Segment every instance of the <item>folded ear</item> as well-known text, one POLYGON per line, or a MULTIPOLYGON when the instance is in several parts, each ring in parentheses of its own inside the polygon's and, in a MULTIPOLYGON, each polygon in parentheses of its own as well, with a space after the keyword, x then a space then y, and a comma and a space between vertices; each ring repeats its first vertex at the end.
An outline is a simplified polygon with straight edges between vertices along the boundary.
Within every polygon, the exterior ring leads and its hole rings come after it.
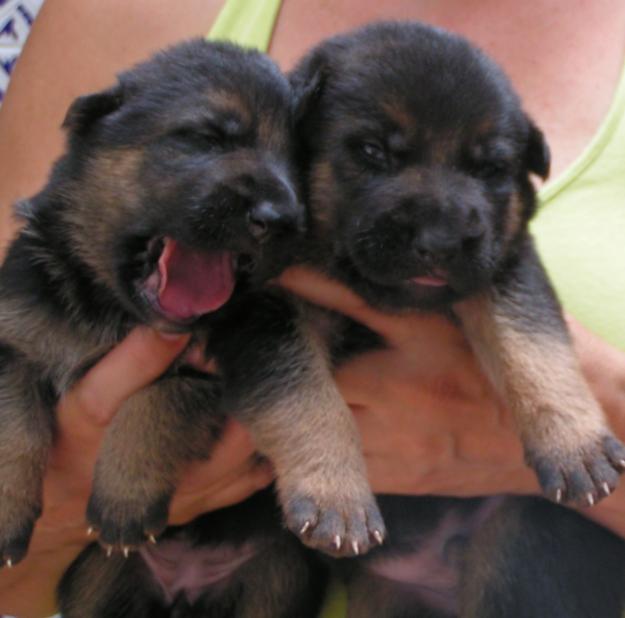
POLYGON ((314 112, 315 105, 321 97, 328 73, 329 65, 324 48, 318 48, 303 58, 289 75, 289 80, 294 92, 294 116, 296 128, 306 124, 314 112))
POLYGON ((550 155, 550 150, 546 142, 544 135, 540 129, 536 126, 532 120, 528 118, 528 134, 526 152, 526 167, 529 171, 538 175, 544 180, 549 176, 551 156, 550 155))
POLYGON ((74 135, 85 135, 98 120, 116 110, 122 105, 123 100, 121 86, 117 85, 101 92, 79 97, 73 102, 68 110, 62 125, 66 129, 74 135))

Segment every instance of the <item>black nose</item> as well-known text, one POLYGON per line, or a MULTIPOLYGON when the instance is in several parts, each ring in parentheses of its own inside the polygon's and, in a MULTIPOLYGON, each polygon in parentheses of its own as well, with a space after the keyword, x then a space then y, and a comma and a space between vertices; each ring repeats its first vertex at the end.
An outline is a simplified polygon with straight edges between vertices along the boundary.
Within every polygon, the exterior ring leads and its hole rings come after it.
POLYGON ((459 239, 437 235, 433 235, 421 233, 413 242, 413 250, 418 259, 424 263, 427 267, 439 266, 443 266, 451 262, 459 253, 461 249, 461 243, 459 239))
POLYGON ((275 233, 294 232, 302 228, 302 221, 297 208, 290 204, 287 206, 274 202, 266 201, 262 201, 250 208, 247 215, 248 228, 253 237, 262 242, 275 233))

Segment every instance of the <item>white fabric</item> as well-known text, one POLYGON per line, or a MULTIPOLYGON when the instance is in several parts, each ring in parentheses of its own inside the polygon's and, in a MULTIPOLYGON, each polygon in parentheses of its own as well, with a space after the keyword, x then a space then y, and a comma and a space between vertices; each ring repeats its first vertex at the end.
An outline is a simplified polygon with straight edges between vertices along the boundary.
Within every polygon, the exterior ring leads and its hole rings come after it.
POLYGON ((30 31, 31 26, 44 0, 0 0, 0 106, 7 88, 12 70, 30 31))

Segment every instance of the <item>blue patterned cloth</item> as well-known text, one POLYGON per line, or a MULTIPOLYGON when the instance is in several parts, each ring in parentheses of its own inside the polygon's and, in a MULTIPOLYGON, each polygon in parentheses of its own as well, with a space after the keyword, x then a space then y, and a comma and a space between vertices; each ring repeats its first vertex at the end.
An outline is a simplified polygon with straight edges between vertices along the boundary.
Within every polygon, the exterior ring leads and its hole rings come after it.
POLYGON ((18 57, 30 31, 33 22, 44 0, 0 0, 0 106, 4 97, 9 82, 10 76, 18 57))

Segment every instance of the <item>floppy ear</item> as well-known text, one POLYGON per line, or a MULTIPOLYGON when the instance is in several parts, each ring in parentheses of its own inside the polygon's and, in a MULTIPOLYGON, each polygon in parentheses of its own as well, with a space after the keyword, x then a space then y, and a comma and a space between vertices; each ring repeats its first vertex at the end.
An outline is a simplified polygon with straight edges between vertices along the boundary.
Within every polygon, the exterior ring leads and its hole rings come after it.
POLYGON ((64 120, 62 126, 74 135, 83 135, 87 133, 96 121, 119 108, 122 103, 122 95, 121 86, 117 85, 109 89, 96 93, 79 97, 73 102, 68 110, 64 120))
POLYGON ((314 112, 315 106, 321 97, 328 73, 329 67, 324 49, 318 49, 304 57, 290 74, 289 79, 294 92, 294 119, 296 127, 306 124, 314 112))
POLYGON ((550 169, 550 151, 545 139, 544 135, 541 130, 536 127, 532 120, 528 118, 529 131, 526 152, 526 166, 529 171, 535 173, 543 179, 548 177, 550 169))

